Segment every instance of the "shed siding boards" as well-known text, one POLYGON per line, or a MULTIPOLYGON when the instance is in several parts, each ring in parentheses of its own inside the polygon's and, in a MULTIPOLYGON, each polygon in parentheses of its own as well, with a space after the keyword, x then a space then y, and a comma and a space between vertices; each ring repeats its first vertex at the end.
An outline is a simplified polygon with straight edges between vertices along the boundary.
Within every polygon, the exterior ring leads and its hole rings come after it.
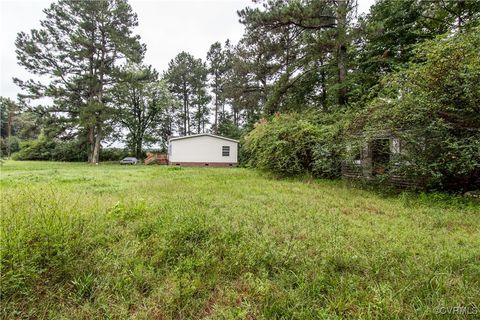
MULTIPOLYGON (((341 172, 343 177, 349 179, 358 179, 369 180, 374 178, 372 150, 373 146, 372 142, 376 140, 389 140, 389 145, 390 157, 406 152, 402 148, 402 141, 397 137, 390 135, 380 135, 379 133, 378 137, 365 144, 363 149, 360 155, 360 159, 342 161, 341 172)), ((421 181, 415 181, 408 177, 400 175, 396 175, 390 174, 388 178, 390 183, 396 187, 407 188, 421 188, 421 181)), ((390 165, 395 165, 390 160, 390 165)))
POLYGON ((185 137, 174 138, 169 141, 169 161, 170 165, 183 165, 190 166, 201 165, 224 166, 237 165, 238 143, 236 140, 229 139, 208 134, 202 134, 185 137))

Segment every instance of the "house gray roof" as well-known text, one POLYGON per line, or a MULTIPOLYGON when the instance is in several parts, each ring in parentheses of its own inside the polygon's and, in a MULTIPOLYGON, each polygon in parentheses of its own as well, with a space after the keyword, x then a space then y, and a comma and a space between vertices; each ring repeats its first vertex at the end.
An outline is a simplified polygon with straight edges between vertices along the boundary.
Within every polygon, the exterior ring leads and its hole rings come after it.
POLYGON ((204 136, 209 136, 215 138, 221 139, 237 143, 240 141, 233 139, 221 136, 208 133, 200 133, 202 134, 197 134, 185 136, 170 138, 169 141, 181 140, 182 139, 194 138, 204 136))

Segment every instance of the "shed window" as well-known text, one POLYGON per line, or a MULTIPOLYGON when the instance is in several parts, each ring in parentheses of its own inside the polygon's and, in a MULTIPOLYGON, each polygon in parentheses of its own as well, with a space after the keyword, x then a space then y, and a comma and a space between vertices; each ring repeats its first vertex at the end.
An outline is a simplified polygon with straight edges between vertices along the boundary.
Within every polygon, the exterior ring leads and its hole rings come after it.
POLYGON ((227 157, 230 155, 230 146, 222 146, 222 156, 227 157))
POLYGON ((399 139, 397 138, 392 138, 391 141, 391 153, 394 154, 399 154, 401 151, 401 143, 399 139))

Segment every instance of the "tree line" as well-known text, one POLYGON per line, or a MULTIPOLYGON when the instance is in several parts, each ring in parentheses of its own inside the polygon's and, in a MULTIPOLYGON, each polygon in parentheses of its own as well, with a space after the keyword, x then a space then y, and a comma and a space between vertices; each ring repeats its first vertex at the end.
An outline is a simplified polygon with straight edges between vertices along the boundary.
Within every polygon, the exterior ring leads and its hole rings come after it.
MULTIPOLYGON (((450 1, 410 0, 381 0, 376 2, 367 14, 359 14, 357 0, 259 0, 253 5, 238 11, 239 22, 246 28, 238 44, 220 41, 211 45, 204 61, 186 52, 179 53, 161 74, 152 67, 142 63, 146 47, 132 31, 139 21, 126 0, 84 1, 74 2, 59 0, 46 9, 42 27, 29 33, 19 33, 16 42, 18 62, 41 80, 15 81, 23 90, 18 102, 2 102, 2 113, 13 105, 42 125, 37 140, 50 141, 66 141, 80 146, 89 162, 98 162, 103 143, 120 139, 127 144, 132 153, 140 157, 145 145, 158 144, 164 146, 169 136, 210 132, 235 138, 246 137, 260 124, 270 121, 280 114, 301 114, 314 112, 327 120, 320 120, 321 126, 344 124, 357 133, 380 122, 363 114, 375 104, 389 114, 386 101, 402 100, 400 96, 391 93, 403 91, 398 78, 419 71, 438 56, 453 62, 444 50, 455 37, 471 43, 480 18, 480 2, 473 0, 450 1), (33 100, 49 96, 53 104, 33 106, 33 100), (398 83, 388 97, 384 97, 391 83, 398 83)), ((448 111, 437 112, 439 122, 469 123, 468 130, 461 126, 454 126, 452 136, 469 138, 461 132, 478 132, 477 113, 462 113, 460 104, 475 105, 477 96, 469 94, 467 101, 457 92, 456 100, 444 98, 439 104, 445 106, 451 103, 448 111)), ((476 64, 472 59, 473 67, 465 64, 448 78, 436 77, 446 85, 444 91, 456 90, 464 94, 479 89, 461 77, 463 71, 476 77, 476 64)), ((312 167, 312 160, 304 159, 308 167, 312 167)), ((2 138, 7 133, 2 124, 2 138)), ((429 75, 439 71, 431 69, 429 75)), ((409 75, 411 82, 416 77, 409 75)))
MULTIPOLYGON (((126 0, 84 1, 72 1, 59 0, 44 10, 45 17, 41 22, 41 28, 19 33, 15 42, 18 63, 34 75, 34 79, 24 80, 15 78, 14 82, 23 90, 17 101, 2 97, 2 133, 2 151, 9 157, 12 151, 19 151, 22 139, 24 148, 18 158, 84 160, 98 164, 103 144, 119 140, 125 142, 131 153, 141 158, 146 144, 159 146, 164 149, 169 136, 209 132, 240 136, 232 127, 224 124, 226 120, 225 98, 220 91, 228 68, 228 58, 218 42, 213 45, 207 56, 207 61, 197 58, 186 52, 179 53, 169 64, 168 70, 161 73, 143 62, 146 48, 139 36, 134 34, 134 29, 138 24, 138 18, 126 0), (34 137, 21 135, 22 117, 27 114, 35 119, 40 128, 34 137), (59 158, 53 155, 56 147, 63 149, 59 158), (210 119, 213 111, 215 116, 212 124, 210 119), (72 157, 68 157, 67 150, 71 149, 72 157), (213 94, 214 107, 210 106, 213 94), (68 143, 72 148, 65 148, 68 143)), ((241 125, 238 121, 236 128, 241 125)))

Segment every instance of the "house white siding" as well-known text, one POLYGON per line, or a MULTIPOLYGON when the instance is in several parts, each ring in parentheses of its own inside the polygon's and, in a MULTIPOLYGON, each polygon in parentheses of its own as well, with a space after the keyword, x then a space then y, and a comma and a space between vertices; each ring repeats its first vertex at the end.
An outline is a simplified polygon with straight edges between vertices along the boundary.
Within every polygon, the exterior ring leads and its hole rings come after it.
POLYGON ((238 142, 233 140, 207 134, 203 134, 193 136, 170 139, 169 148, 169 163, 173 165, 177 163, 194 164, 192 163, 231 164, 237 164, 238 160, 238 142))

